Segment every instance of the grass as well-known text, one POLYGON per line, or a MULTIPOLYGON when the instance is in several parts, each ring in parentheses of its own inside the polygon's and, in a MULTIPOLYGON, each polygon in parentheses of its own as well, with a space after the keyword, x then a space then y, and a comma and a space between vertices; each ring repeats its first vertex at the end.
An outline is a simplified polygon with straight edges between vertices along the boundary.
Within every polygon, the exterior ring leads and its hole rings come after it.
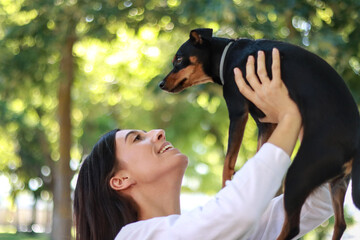
POLYGON ((49 240, 50 238, 48 235, 44 234, 25 233, 24 233, 0 233, 0 240, 49 240))

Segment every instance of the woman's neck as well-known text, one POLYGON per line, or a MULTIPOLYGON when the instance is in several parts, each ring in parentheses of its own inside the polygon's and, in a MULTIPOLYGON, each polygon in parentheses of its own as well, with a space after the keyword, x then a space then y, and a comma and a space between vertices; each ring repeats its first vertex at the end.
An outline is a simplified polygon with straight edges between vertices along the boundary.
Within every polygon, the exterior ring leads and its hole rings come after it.
POLYGON ((159 202, 154 203, 156 204, 150 203, 149 205, 149 202, 140 205, 139 217, 138 220, 145 220, 157 217, 167 216, 175 214, 180 214, 180 201, 175 202, 173 201, 171 202, 169 201, 165 201, 161 203, 159 202))
POLYGON ((167 188, 151 187, 147 186, 140 189, 135 189, 131 194, 135 201, 139 207, 139 215, 138 220, 144 220, 156 217, 166 216, 174 214, 181 214, 180 205, 180 189, 172 188, 167 188))

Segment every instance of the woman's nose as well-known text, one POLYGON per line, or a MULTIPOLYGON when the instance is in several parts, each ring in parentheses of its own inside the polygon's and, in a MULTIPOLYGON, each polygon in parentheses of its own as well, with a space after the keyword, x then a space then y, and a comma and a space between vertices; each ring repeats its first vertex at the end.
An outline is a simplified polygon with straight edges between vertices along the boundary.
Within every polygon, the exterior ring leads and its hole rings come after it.
POLYGON ((154 141, 158 141, 164 139, 165 139, 165 131, 161 129, 155 129, 157 130, 152 130, 153 132, 152 140, 154 141))

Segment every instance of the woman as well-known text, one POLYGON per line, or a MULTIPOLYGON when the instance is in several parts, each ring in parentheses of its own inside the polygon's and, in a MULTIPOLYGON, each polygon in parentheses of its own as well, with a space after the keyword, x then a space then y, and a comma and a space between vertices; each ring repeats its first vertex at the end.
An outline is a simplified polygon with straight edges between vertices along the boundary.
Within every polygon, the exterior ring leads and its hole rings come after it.
MULTIPOLYGON (((247 79, 251 87, 246 84, 239 69, 234 70, 236 82, 242 94, 251 101, 265 113, 266 117, 261 120, 279 124, 267 142, 252 159, 248 161, 216 196, 205 205, 184 214, 180 215, 180 192, 182 179, 189 159, 166 140, 164 130, 154 130, 147 132, 139 130, 113 130, 102 137, 84 162, 80 170, 75 191, 74 208, 76 225, 77 239, 200 239, 262 239, 267 240, 276 238, 280 232, 284 219, 284 211, 281 196, 272 200, 290 164, 290 156, 294 148, 301 126, 301 117, 297 106, 290 98, 286 87, 281 80, 280 71, 280 58, 278 50, 274 49, 272 71, 274 78, 270 81, 265 69, 265 57, 263 52, 258 53, 257 77, 255 70, 255 61, 253 57, 249 57, 247 65, 247 79)), ((329 190, 323 185, 309 197, 302 210, 299 237, 319 225, 333 214, 332 210, 329 190)))

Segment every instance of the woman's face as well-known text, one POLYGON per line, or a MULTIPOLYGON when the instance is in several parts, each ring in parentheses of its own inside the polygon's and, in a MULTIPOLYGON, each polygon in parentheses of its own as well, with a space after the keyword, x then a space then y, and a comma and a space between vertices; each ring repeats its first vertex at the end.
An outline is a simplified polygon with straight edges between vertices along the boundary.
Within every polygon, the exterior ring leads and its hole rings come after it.
POLYGON ((121 170, 126 171, 137 184, 142 183, 146 184, 158 181, 181 181, 188 163, 188 158, 177 149, 173 147, 170 143, 166 141, 165 132, 157 129, 147 132, 140 130, 121 130, 116 133, 116 153, 117 161, 120 161, 121 170))

